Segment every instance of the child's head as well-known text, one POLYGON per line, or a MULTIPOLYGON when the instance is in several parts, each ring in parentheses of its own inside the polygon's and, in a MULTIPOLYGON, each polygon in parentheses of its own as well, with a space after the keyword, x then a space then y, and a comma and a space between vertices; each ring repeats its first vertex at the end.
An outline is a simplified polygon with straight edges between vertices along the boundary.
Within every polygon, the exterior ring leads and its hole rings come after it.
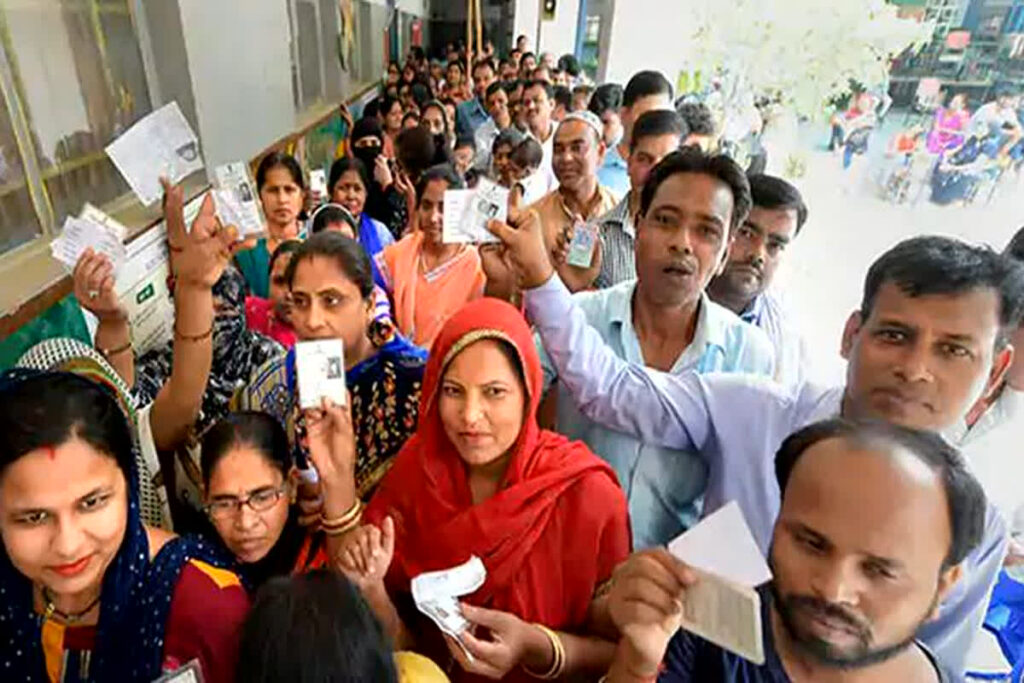
POLYGON ((525 137, 515 148, 512 152, 509 162, 513 177, 517 180, 521 180, 535 173, 543 161, 543 150, 539 142, 534 137, 525 137))
POLYGON ((464 136, 460 136, 456 141, 453 153, 453 163, 458 174, 463 177, 472 165, 475 158, 476 152, 475 142, 472 137, 464 136))
POLYGON ((524 135, 515 128, 511 127, 500 132, 492 144, 491 152, 493 172, 497 180, 503 184, 509 184, 511 179, 510 170, 510 162, 513 150, 522 142, 524 135))

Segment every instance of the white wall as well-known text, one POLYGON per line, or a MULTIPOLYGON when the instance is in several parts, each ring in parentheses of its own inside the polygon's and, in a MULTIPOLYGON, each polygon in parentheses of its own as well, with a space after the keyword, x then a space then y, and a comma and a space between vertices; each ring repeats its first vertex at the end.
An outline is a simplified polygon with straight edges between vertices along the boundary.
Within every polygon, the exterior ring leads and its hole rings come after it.
POLYGON ((576 40, 580 0, 557 0, 555 20, 541 22, 540 37, 540 45, 537 44, 537 20, 541 4, 540 0, 515 0, 515 9, 513 38, 524 33, 529 38, 531 50, 537 53, 551 51, 557 56, 574 52, 576 40))
POLYGON ((607 42, 600 47, 607 56, 603 63, 608 64, 604 80, 624 84, 635 72, 646 69, 660 70, 674 86, 679 73, 684 65, 685 46, 680 45, 686 19, 685 0, 618 0, 614 5, 614 13, 611 23, 611 31, 607 42))
POLYGON ((208 170, 224 162, 249 159, 270 144, 291 132, 296 126, 296 115, 293 97, 287 4, 284 0, 273 2, 245 0, 180 0, 181 18, 193 87, 205 162, 208 170))
POLYGON ((529 40, 530 49, 535 51, 537 39, 537 20, 540 4, 540 0, 515 0, 513 27, 513 41, 520 35, 526 35, 529 40))

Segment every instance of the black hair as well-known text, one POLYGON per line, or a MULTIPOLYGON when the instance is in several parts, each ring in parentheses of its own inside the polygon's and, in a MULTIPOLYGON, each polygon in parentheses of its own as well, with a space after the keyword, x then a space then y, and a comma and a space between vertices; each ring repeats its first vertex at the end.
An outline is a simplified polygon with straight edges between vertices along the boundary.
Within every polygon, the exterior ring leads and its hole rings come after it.
POLYGON ((1008 243, 1003 254, 1019 261, 1024 262, 1024 227, 1021 227, 1008 243))
POLYGON ((396 103, 401 107, 401 103, 399 98, 386 94, 378 99, 380 100, 379 116, 383 118, 390 114, 391 111, 396 103))
POLYGON ((708 155, 695 146, 686 146, 667 155, 653 168, 641 191, 640 216, 646 216, 657 190, 663 182, 672 176, 682 173, 694 173, 707 175, 720 181, 728 186, 733 196, 733 207, 730 231, 734 230, 746 219, 751 207, 751 198, 749 182, 742 168, 728 156, 720 154, 708 155))
POLYGON ((595 89, 592 85, 586 83, 582 83, 577 85, 572 88, 572 93, 574 96, 582 94, 587 95, 589 105, 589 98, 593 93, 595 89))
POLYGON ((421 127, 415 127, 402 130, 395 139, 396 155, 398 160, 410 179, 414 182, 425 169, 430 167, 435 157, 436 147, 433 135, 427 130, 421 127))
POLYGON ((491 146, 492 153, 501 146, 505 145, 511 147, 510 154, 522 141, 525 135, 513 126, 499 132, 491 146))
POLYGON ((572 93, 568 87, 560 85, 557 85, 553 87, 554 95, 553 99, 556 105, 561 105, 567 111, 571 110, 572 100, 572 93))
POLYGON ((574 78, 578 77, 581 73, 581 69, 578 61, 573 54, 566 54, 559 58, 557 65, 558 69, 567 73, 574 78))
POLYGON ((701 135, 703 136, 714 135, 715 131, 714 117, 709 107, 705 103, 691 102, 683 102, 677 108, 677 113, 681 116, 688 126, 691 134, 701 135))
POLYGON ((506 83, 501 81, 495 81, 488 86, 485 92, 485 96, 487 99, 499 91, 503 90, 507 92, 506 83))
POLYGON ((289 287, 293 286, 296 270, 301 263, 318 256, 331 258, 349 280, 356 285, 362 297, 368 300, 372 295, 374 288, 371 263, 364 249, 358 241, 334 231, 325 231, 314 235, 302 243, 290 262, 286 271, 286 277, 289 287))
POLYGON ((548 99, 553 101, 554 97, 554 87, 549 82, 538 79, 534 79, 532 80, 528 80, 524 85, 524 91, 535 87, 539 87, 543 89, 548 99))
POLYGON ((430 182, 437 181, 443 181, 447 183, 449 189, 465 189, 465 185, 463 181, 449 164, 443 164, 434 166, 426 170, 422 175, 416 185, 417 207, 419 205, 426 187, 430 182))
POLYGON ((531 168, 538 168, 543 160, 543 149, 539 142, 531 136, 524 136, 524 139, 513 149, 510 160, 522 169, 531 168))
POLYGON ((267 176, 270 171, 277 168, 285 168, 291 176, 293 181, 304 191, 306 188, 304 175, 301 167, 294 157, 281 151, 273 151, 264 156, 257 168, 256 179, 258 192, 262 190, 266 182, 267 176))
POLYGON ((469 167, 464 174, 464 181, 467 189, 472 189, 476 187, 480 179, 484 174, 482 170, 476 167, 469 167))
POLYGON ((347 224, 352 230, 354 235, 359 235, 359 230, 358 225, 350 212, 342 206, 332 203, 321 206, 314 213, 311 228, 310 230, 312 234, 318 234, 326 230, 329 226, 341 223, 347 224))
POLYGON ((865 280, 860 312, 863 319, 869 317, 879 290, 885 283, 892 282, 905 294, 912 298, 929 295, 959 295, 981 288, 995 290, 999 296, 999 319, 1001 331, 997 338, 997 349, 1007 344, 1007 332, 1019 322, 1024 301, 1024 266, 996 252, 988 247, 974 246, 956 239, 938 236, 921 236, 905 240, 888 250, 871 265, 865 280))
POLYGON ((377 116, 367 114, 356 121, 353 127, 351 135, 351 140, 353 145, 362 138, 371 137, 377 137, 379 144, 383 142, 384 135, 381 123, 377 116))
POLYGON ((496 68, 494 63, 492 59, 488 57, 483 57, 476 60, 473 66, 473 75, 478 70, 485 67, 490 69, 492 73, 496 73, 496 68))
POLYGON ((201 447, 200 467, 204 485, 208 487, 214 470, 221 460, 234 448, 241 446, 250 447, 258 452, 268 464, 278 471, 286 478, 293 463, 292 457, 287 435, 278 420, 266 413, 255 411, 231 412, 215 424, 202 438, 201 447))
POLYGON ((64 371, 37 373, 0 388, 0 399, 5 407, 0 413, 0 478, 9 466, 30 452, 43 448, 55 448, 74 438, 83 441, 96 450, 114 459, 123 473, 129 487, 133 485, 134 465, 133 433, 124 409, 115 396, 115 388, 64 371))
POLYGON ((418 111, 412 109, 403 113, 402 122, 403 128, 407 121, 413 119, 418 126, 420 119, 420 115, 418 111))
POLYGON ((358 175, 367 192, 371 186, 371 181, 369 172, 362 160, 354 157, 340 157, 333 162, 330 168, 328 176, 328 193, 332 194, 336 186, 346 172, 355 171, 358 175))
POLYGON ((458 60, 454 61, 450 61, 445 65, 446 70, 454 66, 458 68, 460 72, 465 73, 465 69, 463 63, 458 60))
POLYGON ((298 249, 301 244, 301 241, 296 239, 292 239, 281 242, 270 257, 268 272, 272 272, 275 264, 280 257, 289 254, 294 254, 298 249))
POLYGON ((391 645, 380 624, 358 590, 342 574, 320 569, 303 574, 271 579, 259 591, 241 630, 236 678, 247 683, 360 683, 371 680, 386 683, 398 683, 391 645))
POLYGON ((676 112, 668 110, 654 110, 643 113, 634 123, 630 145, 631 152, 637 146, 640 140, 649 137, 656 137, 666 135, 676 135, 681 143, 689 135, 689 130, 686 124, 676 112))
POLYGON ((538 61, 537 55, 531 51, 525 51, 521 56, 520 64, 528 57, 532 57, 535 61, 538 61))
POLYGON ((378 117, 380 110, 380 97, 375 97, 364 106, 362 112, 362 117, 378 117))
POLYGON ((753 206, 766 209, 791 209, 796 211, 797 217, 796 235, 799 234, 808 216, 808 209, 799 191, 793 185, 778 177, 765 174, 752 174, 747 177, 750 183, 753 206))
POLYGON ((430 88, 422 83, 417 81, 411 87, 411 93, 413 100, 418 107, 422 108, 431 98, 431 93, 430 88))
POLYGON ((663 74, 657 71, 645 70, 634 74, 628 82, 623 92, 622 107, 630 107, 638 100, 645 97, 665 94, 671 102, 673 95, 673 87, 663 74))
POLYGON ((476 147, 475 140, 473 137, 467 135, 463 135, 457 137, 454 147, 456 149, 468 147, 476 151, 476 147))
POLYGON ((425 54, 424 49, 420 46, 415 45, 410 48, 410 56, 417 61, 423 61, 425 58, 425 54))
POLYGON ((589 111, 600 117, 608 110, 618 111, 622 105, 623 91, 621 85, 613 83, 608 83, 600 85, 596 88, 591 96, 588 106, 589 111))
POLYGON ((513 79, 502 82, 502 86, 508 96, 511 98, 513 94, 517 89, 522 88, 524 82, 519 79, 513 79))
POLYGON ((787 437, 778 450, 775 459, 776 476, 783 501, 790 477, 799 460, 809 448, 827 439, 844 439, 869 448, 898 449, 909 452, 941 477, 948 505, 951 534, 951 545, 942 569, 960 564, 981 541, 984 533, 987 502, 983 489, 970 472, 961 454, 939 434, 880 421, 835 418, 810 424, 787 437))

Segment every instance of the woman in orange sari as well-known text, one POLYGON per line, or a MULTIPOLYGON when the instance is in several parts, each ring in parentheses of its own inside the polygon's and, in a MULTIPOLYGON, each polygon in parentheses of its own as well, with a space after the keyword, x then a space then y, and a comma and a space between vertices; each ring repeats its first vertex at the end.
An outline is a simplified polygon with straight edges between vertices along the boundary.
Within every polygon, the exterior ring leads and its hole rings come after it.
POLYGON ((447 244, 443 242, 443 224, 444 194, 447 189, 463 189, 463 183, 448 166, 437 166, 425 171, 417 185, 417 229, 378 253, 377 263, 393 301, 394 318, 401 332, 418 346, 429 347, 448 318, 468 302, 482 297, 486 280, 477 247, 465 244, 447 244))
MULTIPOLYGON (((630 550, 626 503, 612 470, 581 443, 539 428, 536 417, 542 391, 542 370, 529 328, 520 313, 509 304, 488 298, 468 304, 446 323, 432 347, 424 379, 419 426, 364 512, 363 525, 343 539, 335 556, 341 568, 362 590, 399 646, 428 654, 458 682, 497 678, 513 681, 530 680, 528 673, 549 678, 604 673, 614 647, 594 634, 589 615, 595 595, 630 550), (475 627, 462 632, 458 642, 446 637, 412 606, 410 581, 422 572, 447 569, 466 562, 472 555, 482 559, 487 578, 479 590, 463 598, 462 614, 475 627)), ((326 506, 341 509, 332 498, 343 495, 325 473, 345 466, 320 459, 326 506)))

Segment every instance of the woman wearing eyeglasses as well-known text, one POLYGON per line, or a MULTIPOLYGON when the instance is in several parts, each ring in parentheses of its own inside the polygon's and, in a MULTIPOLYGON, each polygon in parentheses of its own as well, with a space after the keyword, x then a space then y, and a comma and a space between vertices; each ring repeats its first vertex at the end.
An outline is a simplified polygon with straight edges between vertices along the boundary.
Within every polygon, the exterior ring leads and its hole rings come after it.
POLYGON ((298 508, 293 504, 295 487, 289 477, 293 463, 286 432, 276 419, 266 413, 245 411, 230 414, 209 430, 202 441, 201 466, 204 489, 204 509, 216 535, 236 561, 235 569, 248 590, 254 591, 272 577, 304 572, 324 565, 324 554, 316 552, 323 546, 320 535, 307 532, 298 522, 298 508))

